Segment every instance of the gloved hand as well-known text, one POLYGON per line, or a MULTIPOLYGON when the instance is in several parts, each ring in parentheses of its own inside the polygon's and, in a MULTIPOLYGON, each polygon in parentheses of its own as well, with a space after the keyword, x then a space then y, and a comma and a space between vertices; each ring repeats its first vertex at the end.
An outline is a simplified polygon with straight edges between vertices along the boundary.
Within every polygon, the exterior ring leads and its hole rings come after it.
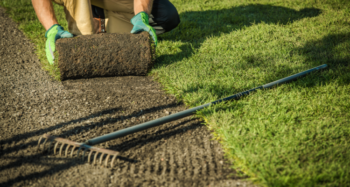
POLYGON ((153 39, 155 43, 155 46, 157 46, 157 36, 154 28, 149 25, 149 17, 147 13, 143 11, 135 15, 131 20, 131 22, 134 26, 132 30, 131 29, 131 33, 135 34, 140 32, 145 31, 149 33, 153 39))
POLYGON ((57 24, 56 24, 46 31, 45 36, 47 38, 45 48, 47 58, 50 64, 52 65, 54 62, 55 56, 54 58, 55 47, 55 43, 57 39, 64 38, 70 38, 74 36, 69 32, 64 30, 63 27, 57 24))

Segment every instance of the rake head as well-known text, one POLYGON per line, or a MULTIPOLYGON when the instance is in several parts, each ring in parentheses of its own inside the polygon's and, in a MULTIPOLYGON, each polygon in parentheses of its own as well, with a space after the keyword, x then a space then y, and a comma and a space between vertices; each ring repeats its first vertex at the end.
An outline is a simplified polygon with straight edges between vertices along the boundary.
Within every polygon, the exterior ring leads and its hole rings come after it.
POLYGON ((87 145, 87 144, 75 142, 73 141, 58 137, 52 136, 49 134, 44 134, 39 140, 37 149, 39 150, 41 146, 44 151, 48 150, 48 152, 52 152, 50 151, 53 150, 54 154, 58 154, 62 156, 68 157, 69 154, 71 158, 75 156, 79 158, 80 156, 83 161, 87 156, 87 162, 90 163, 92 157, 92 164, 97 164, 98 161, 101 166, 104 162, 105 167, 108 167, 108 165, 110 158, 112 158, 110 162, 110 167, 114 168, 114 162, 119 152, 101 148, 96 147, 87 145), (88 155, 85 153, 89 152, 88 155), (76 149, 77 153, 75 154, 76 149), (82 155, 79 154, 82 153, 82 155))

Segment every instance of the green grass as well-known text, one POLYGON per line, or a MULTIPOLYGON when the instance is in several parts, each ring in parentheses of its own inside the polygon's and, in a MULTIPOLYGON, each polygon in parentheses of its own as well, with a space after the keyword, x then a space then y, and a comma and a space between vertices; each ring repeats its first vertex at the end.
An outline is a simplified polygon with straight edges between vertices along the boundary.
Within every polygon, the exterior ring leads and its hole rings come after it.
MULTIPOLYGON (((178 28, 161 36, 163 40, 158 43, 156 65, 151 74, 157 78, 169 93, 173 94, 190 106, 196 106, 282 78, 325 63, 329 65, 327 69, 313 73, 296 81, 270 89, 258 91, 238 101, 226 102, 198 112, 199 116, 205 119, 206 123, 226 150, 226 155, 232 162, 232 167, 249 175, 251 180, 263 186, 346 186, 350 184, 350 130, 349 126, 350 94, 350 0, 262 0, 258 1, 226 0, 219 1, 197 0, 188 1, 182 0, 171 0, 180 12, 181 23, 178 28)), ((20 27, 37 46, 38 56, 44 61, 44 30, 36 19, 28 1, 2 0, 0 5, 7 7, 10 15, 20 23, 20 27)), ((60 8, 60 23, 64 25, 64 14, 60 8)))
POLYGON ((228 157, 233 161, 233 167, 251 176, 251 180, 265 186, 344 186, 350 184, 350 141, 349 136, 350 84, 350 1, 258 1, 236 1, 232 0, 216 1, 205 1, 201 0, 186 2, 173 0, 180 13, 182 22, 177 29, 163 36, 164 40, 158 44, 158 67, 153 72, 169 92, 177 96, 191 106, 196 106, 276 80, 325 63, 330 66, 325 70, 314 73, 297 81, 271 89, 259 91, 241 100, 224 103, 198 113, 205 120, 225 149, 228 157))

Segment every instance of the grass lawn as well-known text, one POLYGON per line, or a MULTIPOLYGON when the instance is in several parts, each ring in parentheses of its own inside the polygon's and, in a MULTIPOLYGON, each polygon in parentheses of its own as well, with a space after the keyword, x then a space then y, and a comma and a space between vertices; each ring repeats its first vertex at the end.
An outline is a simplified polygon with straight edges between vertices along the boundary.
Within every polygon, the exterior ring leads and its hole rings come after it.
MULTIPOLYGON (((198 112, 226 150, 226 155, 232 162, 232 167, 249 175, 254 182, 263 186, 346 186, 350 184, 350 93, 350 1, 346 0, 223 0, 219 1, 197 0, 171 0, 180 13, 181 23, 178 28, 161 36, 163 40, 158 43, 157 52, 157 63, 151 74, 157 78, 169 93, 173 94, 190 106, 196 106, 279 79, 322 64, 328 64, 329 68, 312 74, 291 83, 282 85, 272 89, 261 90, 239 100, 219 104, 198 112)), ((10 15, 20 24, 20 28, 37 46, 37 53, 45 68, 58 77, 54 67, 49 66, 44 53, 45 31, 36 18, 29 0, 1 0, 0 6, 7 7, 10 15)), ((62 8, 56 6, 60 23, 67 29, 62 8)))

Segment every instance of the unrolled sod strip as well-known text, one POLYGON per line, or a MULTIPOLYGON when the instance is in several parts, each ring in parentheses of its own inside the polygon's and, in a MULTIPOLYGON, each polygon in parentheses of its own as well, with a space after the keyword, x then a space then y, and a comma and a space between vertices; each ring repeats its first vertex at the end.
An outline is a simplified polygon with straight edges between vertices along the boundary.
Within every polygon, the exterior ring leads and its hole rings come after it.
POLYGON ((117 76, 136 75, 147 75, 153 64, 154 52, 151 45, 151 40, 147 31, 139 34, 100 34, 80 36, 72 38, 66 38, 57 40, 56 47, 58 54, 58 66, 60 70, 60 74, 61 80, 82 78, 103 77, 117 76))

